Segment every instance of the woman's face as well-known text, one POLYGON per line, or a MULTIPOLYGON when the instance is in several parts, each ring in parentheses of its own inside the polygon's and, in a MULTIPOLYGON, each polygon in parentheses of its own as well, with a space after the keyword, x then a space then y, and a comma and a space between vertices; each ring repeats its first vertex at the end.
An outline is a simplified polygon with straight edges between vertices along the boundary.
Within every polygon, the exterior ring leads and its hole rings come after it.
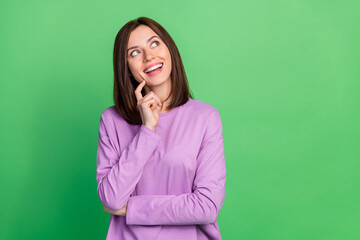
POLYGON ((131 32, 128 43, 127 49, 127 60, 129 68, 131 74, 139 83, 145 80, 147 86, 157 86, 162 84, 170 80, 171 66, 172 66, 171 57, 169 50, 165 44, 155 32, 149 27, 145 25, 140 25, 135 29, 131 32), (156 67, 155 70, 149 72, 148 69, 152 70, 151 67, 156 67), (161 66, 160 68, 157 66, 161 66))

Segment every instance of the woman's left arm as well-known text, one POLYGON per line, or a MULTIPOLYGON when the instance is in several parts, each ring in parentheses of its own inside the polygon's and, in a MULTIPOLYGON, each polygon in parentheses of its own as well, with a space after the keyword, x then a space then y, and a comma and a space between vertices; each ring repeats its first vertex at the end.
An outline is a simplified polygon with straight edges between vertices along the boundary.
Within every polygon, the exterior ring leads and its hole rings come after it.
POLYGON ((136 195, 129 198, 126 216, 126 223, 129 225, 177 225, 200 224, 207 224, 214 223, 221 208, 224 202, 225 194, 226 172, 222 131, 222 124, 220 116, 216 108, 213 108, 207 119, 208 120, 205 134, 197 159, 197 164, 193 188, 193 192, 179 195, 136 195))
POLYGON ((116 210, 112 210, 108 208, 103 204, 103 207, 104 211, 110 213, 114 215, 125 216, 126 216, 126 212, 128 203, 126 203, 124 207, 119 210, 115 211, 116 210))

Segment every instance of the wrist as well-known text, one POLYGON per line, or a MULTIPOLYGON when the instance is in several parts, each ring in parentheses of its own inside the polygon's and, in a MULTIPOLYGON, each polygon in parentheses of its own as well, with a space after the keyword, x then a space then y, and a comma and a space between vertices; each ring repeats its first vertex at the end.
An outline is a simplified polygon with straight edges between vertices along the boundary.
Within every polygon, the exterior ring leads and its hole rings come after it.
POLYGON ((156 127, 152 126, 149 126, 144 124, 144 126, 145 126, 154 132, 156 132, 156 127))

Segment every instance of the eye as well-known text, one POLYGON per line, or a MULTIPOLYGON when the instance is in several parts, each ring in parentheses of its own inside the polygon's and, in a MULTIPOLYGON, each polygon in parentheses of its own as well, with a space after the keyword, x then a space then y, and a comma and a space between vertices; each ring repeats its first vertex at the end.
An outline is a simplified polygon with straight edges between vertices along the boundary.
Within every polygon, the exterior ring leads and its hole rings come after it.
POLYGON ((135 51, 131 52, 130 56, 136 56, 132 53, 137 52, 139 52, 137 50, 133 50, 135 51))
POLYGON ((157 43, 156 47, 157 46, 159 45, 159 42, 157 41, 155 41, 151 44, 154 45, 152 44, 157 43))

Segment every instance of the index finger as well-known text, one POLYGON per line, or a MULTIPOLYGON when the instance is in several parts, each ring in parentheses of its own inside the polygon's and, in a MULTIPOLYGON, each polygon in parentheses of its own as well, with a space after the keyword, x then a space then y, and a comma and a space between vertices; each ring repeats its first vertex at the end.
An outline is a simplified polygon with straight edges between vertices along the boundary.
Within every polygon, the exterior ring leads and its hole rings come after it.
POLYGON ((135 95, 137 100, 138 101, 143 98, 142 93, 141 95, 141 91, 146 82, 144 79, 138 86, 135 91, 135 95))

